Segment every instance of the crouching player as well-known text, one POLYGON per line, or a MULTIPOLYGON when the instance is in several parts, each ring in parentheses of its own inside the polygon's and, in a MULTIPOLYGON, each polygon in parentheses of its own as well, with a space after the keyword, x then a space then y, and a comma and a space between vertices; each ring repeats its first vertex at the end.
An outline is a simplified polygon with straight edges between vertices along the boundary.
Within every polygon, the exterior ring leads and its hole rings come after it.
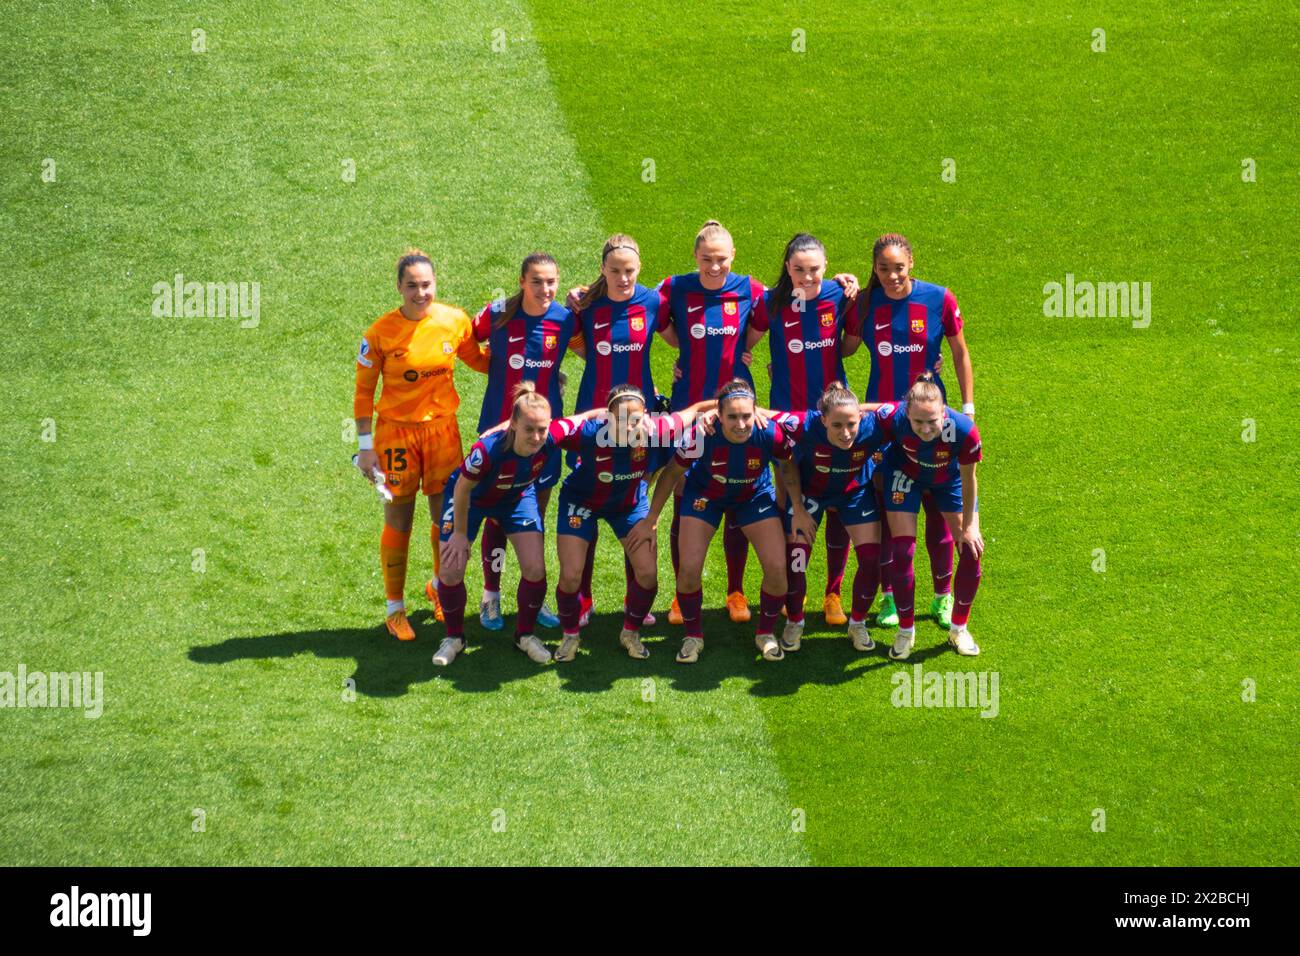
POLYGON ((708 546, 724 516, 732 518, 755 550, 762 568, 762 585, 755 641, 765 660, 781 660, 784 654, 772 631, 786 597, 785 537, 775 498, 769 466, 772 461, 779 461, 782 480, 793 501, 795 533, 810 542, 816 529, 802 504, 798 470, 791 457, 792 442, 781 427, 771 421, 757 422, 753 387, 745 380, 733 379, 723 386, 717 398, 717 427, 709 433, 707 423, 698 422, 657 480, 648 515, 630 532, 629 553, 652 545, 657 520, 680 477, 684 477, 679 532, 679 566, 676 585, 686 636, 676 660, 680 663, 695 663, 703 647, 701 577, 708 546))
POLYGON ((515 386, 511 415, 504 428, 483 434, 447 482, 446 502, 441 521, 441 557, 437 589, 448 633, 433 658, 434 665, 447 666, 464 647, 465 570, 470 546, 484 520, 491 518, 499 523, 518 559, 521 575, 517 592, 516 647, 538 664, 551 659, 550 651, 532 634, 546 593, 546 571, 543 548, 543 532, 535 484, 557 450, 559 441, 601 410, 552 422, 550 401, 528 380, 515 386))
POLYGON ((891 444, 886 455, 885 501, 893 547, 892 575, 900 628, 888 656, 896 660, 908 659, 915 644, 913 559, 916 545, 917 516, 922 494, 928 491, 934 498, 959 550, 948 642, 962 655, 975 656, 980 650, 967 628, 972 603, 979 585, 984 544, 979 527, 976 474, 976 464, 982 459, 981 438, 971 418, 946 406, 932 373, 926 372, 910 387, 901 405, 882 404, 876 414, 891 444))
POLYGON ((560 447, 578 453, 576 465, 561 485, 556 538, 561 576, 555 595, 564 637, 555 655, 556 662, 574 661, 579 645, 582 610, 581 584, 599 521, 605 521, 623 544, 629 565, 623 627, 618 641, 632 658, 645 659, 650 655, 640 640, 640 630, 657 592, 657 557, 654 543, 632 551, 627 533, 649 512, 644 480, 671 459, 675 443, 700 412, 714 408, 715 401, 699 402, 675 414, 647 416, 644 396, 635 386, 623 384, 609 389, 605 420, 591 419, 559 441, 560 447))
MULTIPOLYGON (((873 453, 888 443, 884 430, 873 413, 880 405, 860 404, 855 394, 838 380, 824 389, 816 409, 800 412, 772 412, 773 420, 782 426, 794 442, 805 509, 816 529, 825 513, 834 512, 846 528, 858 559, 848 630, 853 648, 866 653, 875 647, 865 622, 878 584, 881 530, 874 486, 870 479, 873 453)), ((787 621, 780 643, 784 652, 799 651, 805 623, 803 606, 812 540, 796 533, 794 499, 789 500, 784 513, 789 559, 789 587, 786 600, 787 621)))

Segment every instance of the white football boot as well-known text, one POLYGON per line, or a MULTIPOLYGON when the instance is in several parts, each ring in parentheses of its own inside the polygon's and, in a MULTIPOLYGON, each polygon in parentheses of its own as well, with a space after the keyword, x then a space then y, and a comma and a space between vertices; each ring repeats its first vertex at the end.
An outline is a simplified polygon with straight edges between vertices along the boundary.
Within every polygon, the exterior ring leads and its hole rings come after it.
POLYGON ((698 659, 703 647, 703 639, 699 638, 689 637, 684 640, 681 648, 676 658, 677 662, 686 664, 695 663, 698 659))
POLYGON ((552 659, 551 652, 533 635, 529 634, 521 636, 515 643, 517 649, 523 652, 533 661, 537 663, 544 663, 552 659))
POLYGON ((805 621, 796 622, 787 620, 779 643, 783 652, 798 652, 801 647, 801 638, 805 625, 805 621))
POLYGON ((619 643, 627 652, 629 657, 636 659, 647 659, 651 654, 643 645, 638 631, 629 630, 624 627, 619 634, 619 643))
POLYGON ((448 666, 466 646, 463 638, 455 637, 446 637, 440 644, 438 649, 432 658, 432 663, 437 666, 448 666))
POLYGON ((784 652, 774 636, 770 634, 758 634, 755 638, 755 644, 761 653, 764 660, 777 661, 784 658, 784 652))
POLYGON ((580 635, 574 634, 573 635, 565 634, 559 646, 554 654, 554 659, 558 662, 571 662, 575 659, 580 643, 580 635))
POLYGON ((875 649, 875 643, 870 634, 865 620, 861 621, 850 620, 848 627, 848 632, 853 648, 860 652, 868 652, 875 649))
POLYGON ((950 628, 948 638, 949 644, 956 649, 957 653, 964 656, 977 656, 980 652, 979 646, 975 642, 968 629, 964 626, 950 628))
POLYGON ((915 642, 915 627, 906 630, 900 628, 890 649, 888 655, 892 660, 907 660, 914 648, 915 642))

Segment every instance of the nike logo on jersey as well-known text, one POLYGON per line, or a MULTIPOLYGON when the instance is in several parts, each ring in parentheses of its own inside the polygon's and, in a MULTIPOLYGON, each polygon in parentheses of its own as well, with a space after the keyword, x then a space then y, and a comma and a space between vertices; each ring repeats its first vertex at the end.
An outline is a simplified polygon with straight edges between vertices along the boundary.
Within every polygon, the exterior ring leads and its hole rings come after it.
POLYGON ((761 508, 757 509, 760 514, 769 511, 771 506, 766 506, 761 508))
POLYGON ((788 328, 799 325, 801 321, 797 320, 791 322, 785 322, 785 327, 788 328))
POLYGON ((890 327, 891 323, 888 322, 883 324, 875 325, 875 330, 881 330, 890 327))
POLYGON ((522 341, 524 340, 525 336, 519 336, 517 337, 513 336, 508 337, 508 341, 512 343, 522 341))
POLYGON ((687 309, 688 313, 698 311, 704 308, 703 306, 692 306, 687 309))
POLYGON ((599 330, 608 327, 611 323, 607 322, 603 324, 594 324, 593 327, 594 330, 599 330))

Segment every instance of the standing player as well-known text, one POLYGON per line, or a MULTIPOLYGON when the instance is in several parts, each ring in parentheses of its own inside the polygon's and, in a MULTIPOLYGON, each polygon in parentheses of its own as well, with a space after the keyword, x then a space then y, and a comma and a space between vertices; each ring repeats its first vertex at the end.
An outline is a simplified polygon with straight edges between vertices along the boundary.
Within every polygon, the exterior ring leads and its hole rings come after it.
MULTIPOLYGON (((951 290, 912 278, 913 256, 909 241, 900 234, 885 234, 876 241, 872 250, 873 270, 868 286, 854 304, 846 320, 843 353, 851 356, 865 338, 869 343, 871 368, 865 401, 876 403, 898 402, 922 373, 932 368, 941 394, 947 396, 939 374, 942 340, 947 339, 962 398, 962 413, 974 419, 972 362, 965 340, 961 311, 951 290)), ((930 494, 922 497, 926 513, 926 536, 935 594, 930 610, 945 629, 950 625, 953 600, 951 589, 954 554, 953 539, 930 494)), ((893 559, 886 527, 882 553, 881 582, 885 593, 877 620, 886 627, 898 623, 890 582, 894 576, 887 565, 893 559)), ((877 484, 883 507, 884 490, 877 484)))
MULTIPOLYGON (((414 640, 415 634, 405 613, 404 594, 410 537, 416 498, 421 488, 428 499, 433 528, 435 574, 438 564, 437 529, 445 481, 460 459, 461 440, 456 417, 459 400, 452 376, 456 357, 479 372, 487 372, 488 362, 475 341, 468 316, 462 311, 435 301, 436 281, 431 259, 418 249, 410 249, 397 262, 397 286, 403 304, 379 318, 364 333, 357 356, 354 408, 359 447, 357 466, 367 478, 379 467, 394 498, 385 504, 380 553, 387 601, 386 627, 400 641, 414 640), (372 433, 375 387, 383 378, 377 421, 372 433)), ((434 603, 437 620, 443 620, 441 609, 434 603)))
POLYGON ((516 646, 538 664, 550 660, 551 654, 532 632, 547 589, 542 519, 538 505, 536 483, 557 453, 558 442, 600 412, 592 412, 566 419, 552 420, 550 403, 530 380, 515 384, 508 421, 481 436, 448 481, 449 496, 441 518, 441 561, 437 589, 445 616, 447 634, 433 658, 434 665, 448 666, 465 646, 464 627, 465 590, 463 580, 471 542, 483 521, 491 519, 502 527, 519 561, 521 576, 517 591, 516 646))
MULTIPOLYGON (((552 255, 536 251, 522 260, 518 292, 503 302, 488 303, 473 322, 474 337, 489 344, 490 368, 478 426, 480 434, 511 415, 515 386, 525 381, 535 383, 537 392, 549 400, 552 415, 558 419, 563 413, 559 370, 576 323, 570 310, 555 302, 559 269, 552 255)), ((505 534, 498 522, 489 519, 482 534, 481 553, 484 587, 480 608, 480 622, 487 630, 500 630, 504 625, 500 611, 500 579, 505 559, 505 534)), ((560 477, 561 457, 550 458, 537 483, 537 505, 544 517, 552 488, 560 477)), ((537 617, 540 624, 548 628, 558 624, 558 618, 544 606, 537 617)))
MULTIPOLYGON (((769 407, 773 409, 809 409, 815 405, 829 384, 847 380, 840 354, 840 336, 851 301, 839 283, 824 278, 828 260, 823 243, 808 233, 799 233, 787 244, 778 281, 766 292, 765 310, 772 328, 769 340, 771 358, 769 407)), ((837 508, 828 513, 826 530, 827 580, 823 605, 824 620, 830 625, 839 626, 848 623, 839 597, 851 540, 837 508)), ((803 621, 802 606, 797 620, 803 621)))
POLYGON ((962 655, 975 656, 980 650, 967 628, 970 611, 980 580, 984 545, 979 526, 976 465, 982 458, 981 439, 972 419, 945 406, 942 392, 932 373, 926 372, 909 389, 901 406, 882 405, 876 414, 890 442, 886 457, 886 506, 892 539, 894 589, 900 621, 898 633, 888 656, 896 660, 906 660, 915 646, 913 561, 918 513, 922 494, 930 494, 961 550, 955 578, 956 600, 952 610, 948 641, 962 655))
POLYGON ((656 543, 634 550, 629 547, 628 532, 649 512, 644 480, 671 459, 675 443, 700 412, 714 408, 716 402, 701 402, 682 411, 662 416, 648 416, 643 394, 633 386, 619 384, 609 390, 605 420, 591 419, 559 441, 562 448, 578 453, 577 465, 565 478, 560 491, 557 526, 557 540, 560 574, 556 597, 564 636, 554 658, 561 662, 573 661, 578 650, 581 615, 579 584, 593 546, 598 522, 607 522, 624 546, 627 572, 624 625, 618 640, 632 658, 644 659, 649 656, 640 639, 640 632, 657 590, 656 543))
MULTIPOLYGON (((881 531, 875 491, 871 481, 872 455, 889 441, 872 412, 880 406, 873 404, 860 405, 855 394, 837 380, 824 389, 816 408, 805 412, 772 412, 772 418, 790 435, 795 445, 804 508, 816 527, 824 514, 837 514, 846 527, 858 559, 848 631, 854 649, 867 652, 875 648, 865 621, 877 588, 881 531)), ((786 504, 785 519, 789 552, 789 588, 786 601, 787 621, 781 641, 783 651, 798 651, 804 626, 803 600, 812 541, 795 534, 793 500, 786 504)))
POLYGON ((787 587, 785 538, 776 503, 769 466, 773 460, 781 462, 781 477, 792 500, 794 532, 810 542, 816 528, 802 505, 798 470, 791 458, 792 442, 779 425, 769 421, 757 426, 753 386, 741 378, 726 383, 718 394, 717 425, 710 434, 702 423, 697 423, 657 481, 649 512, 630 533, 629 553, 654 542, 657 519, 680 478, 689 509, 680 516, 680 559, 676 577, 677 601, 684 619, 686 636, 676 661, 694 664, 703 646, 701 577, 708 546, 723 517, 730 515, 755 550, 764 571, 755 641, 765 660, 781 660, 784 654, 772 631, 785 600, 787 587))
MULTIPOLYGON (((619 233, 609 237, 602 248, 600 274, 591 285, 569 300, 577 319, 578 329, 569 347, 584 359, 585 365, 578 390, 574 411, 606 406, 612 387, 616 384, 628 384, 649 398, 656 395, 651 369, 650 356, 659 301, 657 293, 637 283, 641 265, 639 247, 632 237, 619 233)), ((593 609, 592 578, 598 533, 595 521, 581 582, 581 620, 585 623, 593 609)), ((634 575, 625 558, 625 570, 629 581, 634 575)), ((651 614, 644 623, 652 624, 654 620, 651 614)))

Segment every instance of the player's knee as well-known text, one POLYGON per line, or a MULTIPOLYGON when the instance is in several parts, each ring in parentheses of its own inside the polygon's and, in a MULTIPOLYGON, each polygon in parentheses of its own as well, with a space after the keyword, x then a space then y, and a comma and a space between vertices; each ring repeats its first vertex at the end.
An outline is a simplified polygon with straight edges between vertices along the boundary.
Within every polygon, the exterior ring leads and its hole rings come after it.
MULTIPOLYGON (((575 570, 571 569, 562 569, 559 578, 558 585, 559 589, 568 592, 576 592, 580 588, 582 581, 582 573, 581 568, 575 570)), ((530 580, 535 580, 536 578, 530 575, 530 580)))
POLYGON ((520 567, 521 575, 526 579, 530 581, 536 581, 543 580, 546 575, 545 561, 539 556, 532 556, 527 559, 520 557, 520 567))

